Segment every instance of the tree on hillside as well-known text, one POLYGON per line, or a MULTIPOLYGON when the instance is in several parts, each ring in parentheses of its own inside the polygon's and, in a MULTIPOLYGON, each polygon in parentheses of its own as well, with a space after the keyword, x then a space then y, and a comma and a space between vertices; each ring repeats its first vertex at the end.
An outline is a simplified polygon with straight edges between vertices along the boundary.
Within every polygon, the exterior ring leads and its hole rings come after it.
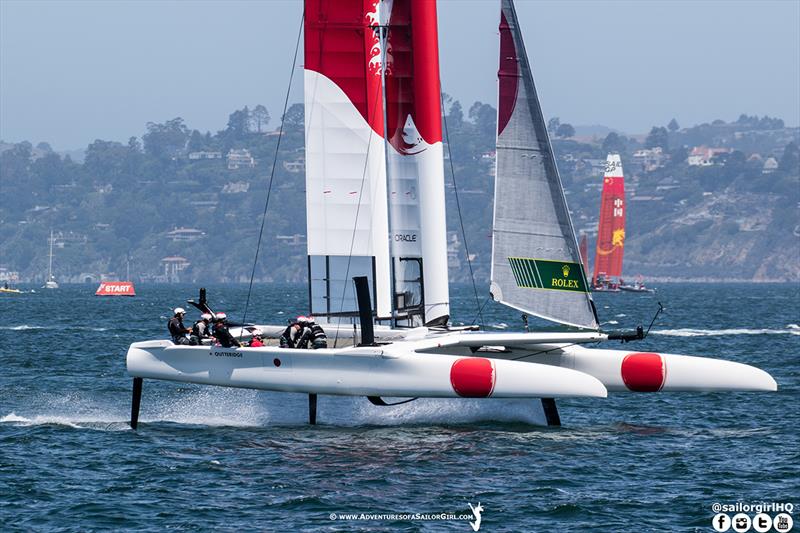
POLYGON ((551 135, 555 135, 555 133, 560 125, 560 121, 559 117, 554 117, 549 120, 547 124, 547 128, 548 132, 550 132, 551 135))
POLYGON ((661 147, 665 153, 668 149, 668 133, 666 128, 662 127, 654 127, 651 130, 646 139, 645 144, 646 148, 650 148, 661 147))
POLYGON ((800 173, 800 150, 795 142, 791 142, 786 145, 779 163, 780 170, 796 175, 800 173))
POLYGON ((575 130, 572 124, 564 123, 559 125, 556 131, 556 136, 560 138, 569 138, 575 136, 575 130))
POLYGON ((303 129, 304 125, 304 104, 296 103, 291 105, 284 115, 283 117, 284 129, 297 128, 303 129))
POLYGON ((250 132, 251 113, 246 105, 243 109, 237 110, 230 114, 226 130, 224 132, 224 136, 229 140, 244 140, 250 132))
POLYGON ((489 131, 494 132, 496 123, 496 110, 491 105, 476 101, 470 108, 468 115, 470 120, 478 126, 478 129, 483 132, 489 131))
POLYGON ((603 152, 609 153, 614 152, 623 152, 625 147, 625 143, 622 138, 618 134, 614 132, 610 132, 604 140, 602 144, 602 148, 603 152))
POLYGON ((173 159, 182 154, 185 149, 189 135, 189 131, 184 123, 182 118, 178 117, 161 124, 150 122, 146 124, 147 131, 142 138, 144 145, 147 154, 159 159, 166 160, 173 159))
POLYGON ((269 122, 271 117, 268 111, 265 106, 260 104, 255 106, 251 113, 250 119, 251 121, 251 125, 255 128, 256 132, 261 133, 263 132, 262 128, 266 127, 269 122))
POLYGON ((674 132, 679 131, 680 127, 676 119, 672 118, 667 127, 670 132, 674 132))
POLYGON ((190 136, 188 143, 187 150, 190 152, 202 151, 207 146, 205 137, 197 130, 193 130, 190 136))
POLYGON ((118 142, 110 141, 97 140, 88 146, 86 153, 84 164, 84 168, 89 174, 92 181, 107 183, 114 183, 122 176, 125 170, 124 162, 128 152, 128 147, 118 142))
POLYGON ((448 124, 450 128, 454 130, 458 130, 462 128, 463 124, 464 116, 462 107, 459 101, 455 101, 450 107, 447 117, 448 124))

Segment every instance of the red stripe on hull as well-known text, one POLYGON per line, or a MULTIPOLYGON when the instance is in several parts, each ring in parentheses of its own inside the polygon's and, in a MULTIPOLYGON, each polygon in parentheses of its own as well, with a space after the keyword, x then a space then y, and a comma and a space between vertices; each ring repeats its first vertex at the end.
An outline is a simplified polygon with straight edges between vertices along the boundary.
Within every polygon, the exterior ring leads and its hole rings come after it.
POLYGON ((658 353, 631 353, 624 357, 621 366, 621 376, 627 388, 632 391, 639 392, 657 392, 663 387, 666 377, 666 369, 663 358, 658 353))
POLYGON ((483 358, 469 358, 467 359, 460 359, 454 362, 451 368, 450 377, 453 389, 460 397, 477 398, 484 398, 490 396, 495 386, 495 372, 493 364, 490 360, 483 358))

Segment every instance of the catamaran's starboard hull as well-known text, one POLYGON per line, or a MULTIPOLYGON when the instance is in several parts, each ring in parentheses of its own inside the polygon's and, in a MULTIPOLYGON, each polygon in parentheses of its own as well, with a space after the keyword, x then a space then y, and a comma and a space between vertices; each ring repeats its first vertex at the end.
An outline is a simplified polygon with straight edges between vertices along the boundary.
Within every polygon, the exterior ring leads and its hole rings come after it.
POLYGON ((146 341, 132 344, 127 355, 128 373, 134 377, 276 391, 355 396, 513 398, 566 397, 606 397, 606 388, 594 377, 574 370, 541 364, 475 357, 464 357, 439 354, 420 354, 403 347, 363 347, 335 350, 328 349, 306 350, 271 348, 229 348, 173 345, 168 341, 146 341))

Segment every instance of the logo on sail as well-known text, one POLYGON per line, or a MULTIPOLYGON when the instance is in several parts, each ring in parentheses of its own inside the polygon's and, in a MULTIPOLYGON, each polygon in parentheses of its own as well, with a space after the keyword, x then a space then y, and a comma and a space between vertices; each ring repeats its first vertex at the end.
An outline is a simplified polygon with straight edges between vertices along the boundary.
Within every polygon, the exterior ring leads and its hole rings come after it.
POLYGON ((619 246, 623 246, 625 237, 625 229, 615 229, 612 234, 612 244, 614 247, 619 246))
POLYGON ((541 289, 584 292, 588 292, 586 283, 579 264, 540 259, 508 257, 508 260, 517 285, 521 288, 541 289))
POLYGON ((381 76, 384 67, 383 62, 383 56, 385 55, 385 71, 387 75, 391 73, 393 61, 392 52, 392 48, 387 38, 386 49, 384 55, 379 33, 380 27, 388 25, 392 9, 393 0, 376 0, 373 4, 373 11, 367 12, 365 16, 367 20, 367 25, 374 29, 373 34, 372 45, 369 52, 370 56, 368 66, 370 73, 376 76, 381 76))

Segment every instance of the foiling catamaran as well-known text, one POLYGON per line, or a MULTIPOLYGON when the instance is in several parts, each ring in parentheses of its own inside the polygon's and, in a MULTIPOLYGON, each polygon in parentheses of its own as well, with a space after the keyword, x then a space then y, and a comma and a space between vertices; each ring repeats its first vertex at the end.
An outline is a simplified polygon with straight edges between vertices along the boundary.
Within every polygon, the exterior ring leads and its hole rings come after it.
MULTIPOLYGON (((436 6, 431 0, 306 0, 304 17, 305 71, 306 185, 310 313, 326 319, 332 348, 312 350, 287 349, 275 346, 231 348, 176 345, 166 339, 133 343, 127 353, 127 371, 133 377, 132 426, 137 426, 143 378, 309 394, 309 422, 316 423, 317 394, 364 396, 377 405, 390 405, 384 398, 541 398, 532 405, 543 424, 560 424, 554 397, 606 397, 609 391, 775 391, 778 385, 767 372, 738 362, 672 354, 585 348, 582 344, 642 338, 641 328, 635 333, 603 333, 599 326, 512 1, 501 1, 498 123, 491 280, 491 293, 496 302, 573 328, 563 332, 483 332, 474 327, 449 327, 443 153, 436 6)), ((277 337, 285 326, 258 326, 268 336, 277 337)), ((210 311, 202 290, 198 308, 210 311)))

